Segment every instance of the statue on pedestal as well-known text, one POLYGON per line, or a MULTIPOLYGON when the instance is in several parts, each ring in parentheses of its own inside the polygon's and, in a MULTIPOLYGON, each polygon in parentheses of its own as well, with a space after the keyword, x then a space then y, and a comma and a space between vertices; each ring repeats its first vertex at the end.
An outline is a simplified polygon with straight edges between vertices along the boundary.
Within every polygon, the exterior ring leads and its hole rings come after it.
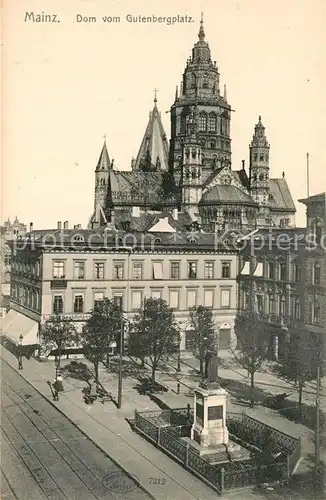
POLYGON ((206 356, 206 380, 200 385, 207 388, 215 388, 219 387, 218 378, 218 354, 217 347, 213 343, 207 351, 206 356))

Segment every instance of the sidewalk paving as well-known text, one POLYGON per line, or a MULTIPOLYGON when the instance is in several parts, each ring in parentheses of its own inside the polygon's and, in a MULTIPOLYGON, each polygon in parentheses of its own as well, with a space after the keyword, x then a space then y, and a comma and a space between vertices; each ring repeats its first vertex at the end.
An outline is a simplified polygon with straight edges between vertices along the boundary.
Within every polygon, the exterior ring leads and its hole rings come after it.
MULTIPOLYGON (((216 493, 140 436, 132 431, 126 419, 132 419, 136 407, 139 411, 158 410, 158 405, 147 396, 140 395, 135 387, 137 381, 130 376, 123 379, 123 406, 119 411, 111 401, 103 405, 98 402, 88 406, 83 402, 81 390, 87 383, 69 377, 64 380, 65 393, 60 393, 60 401, 54 404, 71 420, 122 467, 139 478, 140 484, 158 500, 181 499, 189 500, 200 499, 216 499, 216 493), (165 485, 156 485, 150 484, 149 478, 165 478, 165 485)), ((227 410, 233 412, 245 412, 249 415, 293 436, 301 438, 303 457, 296 472, 304 472, 313 468, 314 446, 314 432, 306 427, 288 420, 272 410, 259 406, 252 409, 240 405, 233 397, 229 397, 227 410)), ((156 398, 169 407, 186 407, 188 403, 193 404, 193 398, 188 395, 189 387, 194 388, 198 386, 199 379, 193 374, 196 360, 183 359, 181 374, 175 371, 175 361, 171 360, 169 370, 161 370, 156 374, 157 381, 169 388, 168 392, 156 398), (176 374, 180 381, 180 395, 176 394, 177 385, 176 374)), ((54 379, 54 362, 39 362, 34 359, 24 360, 24 370, 19 373, 47 398, 52 399, 46 381, 54 379)), ((100 380, 106 390, 115 396, 117 391, 117 374, 107 372, 105 368, 100 368, 100 380)), ((232 378, 245 382, 245 374, 228 368, 220 368, 220 375, 226 378, 232 378)), ((13 368, 17 369, 17 359, 10 353, 2 348, 2 356, 13 368)), ((326 450, 322 450, 321 458, 326 459, 326 450)), ((62 367, 71 362, 62 359, 62 367)), ((280 393, 280 384, 275 389, 276 393, 280 393)), ((273 377, 279 384, 284 382, 273 377)), ((88 361, 80 360, 88 365, 88 361)))
MULTIPOLYGON (((60 401, 53 404, 106 453, 124 469, 138 478, 140 484, 157 500, 216 500, 216 495, 214 491, 136 433, 132 431, 125 418, 132 418, 134 409, 158 409, 157 405, 153 403, 145 396, 140 396, 132 387, 136 382, 124 380, 123 407, 119 411, 112 402, 103 404, 97 402, 87 407, 82 398, 81 387, 86 384, 70 379, 64 381, 65 392, 60 394, 60 401), (151 478, 165 478, 165 484, 152 484, 151 478)), ((23 360, 23 370, 18 372, 45 397, 52 401, 52 397, 46 381, 53 380, 54 371, 53 362, 39 362, 32 358, 23 360)), ((2 357, 12 368, 17 369, 17 359, 10 353, 2 347, 2 357)), ((114 380, 110 380, 111 387, 104 386, 111 390, 114 380)))

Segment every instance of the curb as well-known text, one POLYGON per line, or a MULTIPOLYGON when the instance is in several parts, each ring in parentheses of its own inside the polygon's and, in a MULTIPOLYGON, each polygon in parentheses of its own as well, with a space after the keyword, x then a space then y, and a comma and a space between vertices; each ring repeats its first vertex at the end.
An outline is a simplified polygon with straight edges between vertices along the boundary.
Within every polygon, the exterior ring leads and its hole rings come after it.
MULTIPOLYGON (((9 362, 2 357, 2 361, 8 364, 11 368, 15 370, 17 374, 33 387, 35 391, 41 395, 45 399, 55 408, 59 411, 59 413, 65 417, 88 439, 103 453, 119 468, 132 480, 137 484, 139 488, 149 496, 153 500, 157 500, 135 477, 120 464, 119 464, 117 460, 110 456, 106 450, 105 450, 97 443, 82 430, 72 419, 65 414, 63 410, 62 410, 52 401, 41 393, 31 382, 26 379, 22 373, 18 372, 18 370, 13 367, 10 362, 9 362)), ((11 353, 6 349, 7 352, 11 353)))

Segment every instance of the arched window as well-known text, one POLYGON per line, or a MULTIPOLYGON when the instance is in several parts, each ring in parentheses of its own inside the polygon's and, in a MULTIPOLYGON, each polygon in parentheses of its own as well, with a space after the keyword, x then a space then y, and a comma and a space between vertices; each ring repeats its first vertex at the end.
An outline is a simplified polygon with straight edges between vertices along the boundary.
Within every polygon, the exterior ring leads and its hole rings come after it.
POLYGON ((207 117, 206 113, 201 113, 199 117, 199 131, 206 131, 207 129, 207 117))
POLYGON ((209 121, 208 123, 209 127, 209 131, 212 132, 216 132, 217 122, 217 118, 215 113, 210 113, 209 116, 209 121))
POLYGON ((320 285, 320 272, 321 270, 320 265, 317 261, 314 265, 313 270, 313 284, 318 285, 320 285))
POLYGON ((279 314, 282 318, 285 314, 285 307, 286 303, 285 300, 285 296, 283 294, 280 296, 279 307, 279 314))
POLYGON ((203 81, 203 88, 207 88, 209 87, 208 80, 208 75, 206 74, 204 74, 203 81))
POLYGON ((320 307, 319 303, 315 300, 312 305, 312 323, 317 324, 321 323, 320 322, 320 307))
POLYGON ((301 320, 301 308, 300 297, 297 296, 292 298, 291 311, 291 317, 297 320, 301 320))
POLYGON ((322 224, 320 220, 317 220, 313 222, 313 230, 315 237, 315 242, 318 244, 322 243, 321 242, 322 232, 322 224))
POLYGON ((211 141, 210 143, 210 147, 211 149, 215 149, 216 147, 216 142, 215 141, 211 141))

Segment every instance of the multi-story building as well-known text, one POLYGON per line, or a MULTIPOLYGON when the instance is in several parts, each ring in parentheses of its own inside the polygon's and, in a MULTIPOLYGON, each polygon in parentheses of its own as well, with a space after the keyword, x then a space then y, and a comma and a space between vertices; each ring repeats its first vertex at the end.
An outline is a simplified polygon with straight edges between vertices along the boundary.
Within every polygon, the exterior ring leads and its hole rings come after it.
POLYGON ((260 230, 254 233, 244 244, 241 257, 240 272, 239 276, 238 305, 239 310, 246 310, 253 307, 258 311, 268 327, 271 335, 271 346, 276 357, 282 353, 284 342, 288 340, 290 332, 298 328, 302 328, 321 337, 326 347, 326 241, 325 237, 326 217, 326 193, 300 200, 307 206, 307 228, 299 229, 278 229, 260 230))
POLYGON ((55 231, 34 231, 14 243, 14 254, 12 258, 11 309, 7 315, 8 321, 3 331, 10 336, 19 335, 19 329, 30 330, 30 340, 26 337, 24 343, 38 343, 39 339, 35 337, 40 325, 54 314, 59 314, 74 321, 79 329, 84 324, 95 303, 105 297, 118 301, 129 319, 139 309, 144 297, 161 297, 173 308, 182 328, 181 349, 191 349, 193 331, 188 320, 190 307, 202 304, 212 308, 216 328, 219 333, 221 348, 227 348, 231 340, 236 309, 237 254, 213 234, 196 232, 192 225, 186 229, 175 213, 176 220, 169 214, 156 214, 152 213, 133 218, 134 225, 147 226, 147 231, 113 231, 109 228, 101 230, 59 229, 55 231))
POLYGON ((0 308, 5 310, 9 307, 10 297, 10 283, 11 261, 11 249, 8 243, 15 237, 19 235, 24 235, 26 231, 26 227, 23 223, 19 222, 17 216, 12 224, 9 219, 5 222, 3 226, 0 226, 0 265, 1 275, 0 308))

